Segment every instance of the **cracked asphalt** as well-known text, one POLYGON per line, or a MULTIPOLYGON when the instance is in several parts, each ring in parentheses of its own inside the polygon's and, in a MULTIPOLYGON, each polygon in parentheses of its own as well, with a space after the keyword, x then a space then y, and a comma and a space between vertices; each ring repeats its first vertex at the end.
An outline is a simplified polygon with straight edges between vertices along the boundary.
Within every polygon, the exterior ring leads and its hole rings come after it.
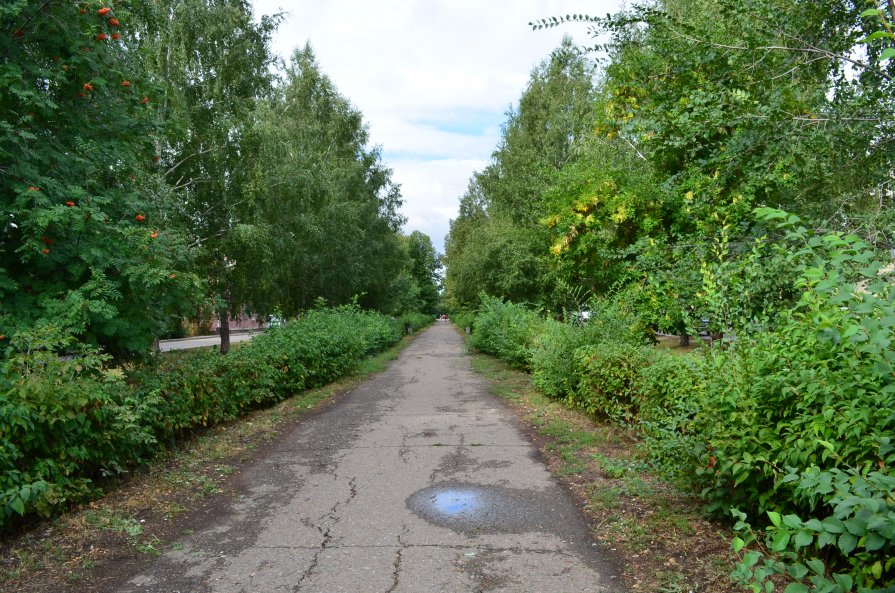
POLYGON ((422 333, 389 368, 298 426, 275 448, 242 472, 237 485, 241 492, 224 511, 178 541, 175 547, 117 589, 122 593, 235 593, 360 592, 393 593, 428 592, 614 592, 623 590, 616 570, 602 557, 572 499, 550 475, 533 445, 523 435, 512 412, 487 391, 487 382, 472 371, 462 338, 451 325, 441 322, 422 333))

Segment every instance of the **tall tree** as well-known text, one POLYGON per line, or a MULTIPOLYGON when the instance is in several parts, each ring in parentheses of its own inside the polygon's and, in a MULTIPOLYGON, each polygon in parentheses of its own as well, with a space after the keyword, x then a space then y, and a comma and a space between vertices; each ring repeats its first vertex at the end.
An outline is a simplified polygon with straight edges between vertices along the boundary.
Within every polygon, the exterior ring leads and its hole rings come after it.
POLYGON ((405 262, 399 248, 399 230, 404 221, 398 210, 401 203, 400 188, 391 181, 391 171, 382 164, 379 148, 368 148, 369 136, 361 113, 344 98, 320 70, 310 46, 296 51, 274 96, 259 107, 253 132, 261 153, 254 164, 250 196, 257 214, 256 223, 267 229, 278 247, 274 250, 278 277, 276 293, 278 305, 288 314, 311 306, 318 296, 338 305, 359 296, 361 304, 388 310, 392 283, 405 262))
MULTIPOLYGON (((594 279, 600 291, 615 282, 636 282, 644 289, 658 326, 682 332, 690 319, 705 316, 698 294, 704 269, 748 255, 753 239, 769 231, 752 216, 754 207, 768 205, 798 212, 818 225, 863 233, 882 246, 895 247, 891 233, 891 164, 895 146, 892 77, 894 60, 885 60, 884 47, 866 39, 882 23, 867 18, 864 2, 842 0, 837 2, 761 0, 745 3, 728 0, 667 0, 639 4, 607 19, 590 19, 598 33, 610 33, 610 59, 601 84, 595 131, 578 166, 567 168, 551 191, 553 212, 547 219, 554 236, 553 248, 564 270, 594 279)), ((757 291, 763 303, 793 297, 785 291, 757 291)), ((768 287, 780 284, 763 276, 768 287)), ((550 27, 560 19, 538 24, 550 27)), ((889 14, 881 9, 869 17, 889 14)))
POLYGON ((80 338, 101 345, 114 353, 145 352, 185 294, 188 277, 170 266, 175 234, 158 226, 157 208, 144 189, 160 183, 152 171, 155 122, 151 95, 135 52, 135 26, 129 3, 101 4, 58 3, 18 0, 0 5, 0 199, 3 221, 0 231, 0 335, 6 336, 39 323, 54 323, 80 338))
POLYGON ((456 307, 471 307, 477 305, 479 290, 511 299, 557 306, 562 299, 562 290, 553 271, 549 254, 550 236, 540 220, 549 213, 546 193, 563 167, 577 158, 577 147, 591 126, 594 102, 594 69, 567 38, 551 55, 534 70, 517 108, 508 114, 499 145, 493 154, 491 163, 470 182, 470 189, 461 201, 461 216, 452 223, 446 251, 447 271, 446 286, 449 301, 456 307))
POLYGON ((419 289, 419 306, 415 311, 429 313, 435 313, 440 301, 439 286, 439 279, 440 259, 428 235, 418 231, 413 231, 406 239, 408 252, 410 261, 409 272, 419 289))
POLYGON ((178 189, 180 204, 172 215, 192 238, 197 268, 206 277, 209 294, 221 321, 221 353, 229 350, 229 318, 250 304, 252 293, 235 280, 240 270, 253 257, 259 232, 251 227, 253 212, 247 189, 257 147, 246 141, 247 130, 258 101, 271 94, 273 57, 268 48, 270 37, 278 22, 278 17, 262 17, 259 23, 254 20, 250 3, 246 0, 152 0, 144 5, 145 27, 141 34, 142 47, 148 67, 164 91, 158 102, 159 115, 167 125, 164 141, 159 145, 159 156, 170 183, 178 189))

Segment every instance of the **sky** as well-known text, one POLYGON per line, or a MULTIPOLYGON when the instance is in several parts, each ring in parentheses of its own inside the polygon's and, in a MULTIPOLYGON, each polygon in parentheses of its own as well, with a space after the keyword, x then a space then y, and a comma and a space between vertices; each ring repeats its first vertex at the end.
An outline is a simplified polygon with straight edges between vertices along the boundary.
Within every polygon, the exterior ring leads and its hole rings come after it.
POLYGON ((375 2, 356 0, 253 0, 256 16, 284 11, 286 17, 273 39, 273 50, 283 58, 310 41, 322 70, 352 104, 362 112, 369 127, 371 143, 381 146, 384 164, 393 170, 393 180, 401 185, 407 234, 415 229, 428 234, 438 252, 443 253, 450 220, 457 216, 459 200, 472 174, 486 166, 498 142, 507 110, 517 103, 533 68, 550 54, 565 33, 582 45, 592 42, 583 23, 533 32, 527 22, 546 17, 576 13, 604 15, 621 7, 621 0, 379 0, 375 2))

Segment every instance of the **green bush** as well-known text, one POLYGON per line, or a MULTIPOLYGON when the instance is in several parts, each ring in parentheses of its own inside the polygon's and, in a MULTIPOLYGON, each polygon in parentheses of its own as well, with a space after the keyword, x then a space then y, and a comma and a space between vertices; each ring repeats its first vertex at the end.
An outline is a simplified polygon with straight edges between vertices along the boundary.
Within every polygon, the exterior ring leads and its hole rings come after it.
POLYGON ((591 342, 611 342, 635 345, 645 344, 651 339, 652 333, 645 322, 642 313, 637 309, 643 306, 640 300, 639 290, 635 285, 626 290, 614 293, 607 297, 591 299, 588 305, 590 312, 590 318, 583 326, 589 334, 591 342))
POLYGON ((52 511, 93 493, 92 478, 104 473, 114 473, 138 459, 140 454, 154 445, 153 439, 128 404, 127 384, 102 368, 108 359, 97 351, 78 344, 52 327, 40 327, 33 330, 16 334, 0 370, 0 528, 16 515, 33 514, 48 516, 52 511))
POLYGON ((635 403, 638 410, 637 427, 644 441, 646 455, 661 474, 679 482, 691 476, 694 464, 698 462, 697 453, 704 448, 703 436, 694 425, 694 419, 706 397, 704 358, 698 355, 688 354, 681 355, 662 350, 656 350, 651 357, 650 363, 640 369, 635 403))
POLYGON ((456 326, 462 330, 469 326, 470 330, 474 327, 475 317, 475 313, 471 312, 465 313, 459 313, 451 315, 451 320, 456 326))
POLYGON ((637 413, 637 403, 640 398, 640 370, 649 363, 654 350, 648 347, 616 342, 605 342, 601 344, 583 346, 574 352, 578 379, 578 387, 575 393, 569 397, 571 402, 589 413, 604 416, 625 423, 633 422, 637 413))
MULTIPOLYGON (((895 586, 895 512, 889 468, 895 464, 891 435, 895 433, 895 301, 891 266, 877 259, 871 249, 856 237, 839 235, 815 236, 802 227, 798 218, 778 211, 764 211, 767 220, 781 220, 788 235, 777 248, 786 251, 800 273, 795 285, 802 295, 797 305, 775 317, 772 331, 743 334, 725 350, 714 350, 707 359, 705 398, 695 421, 707 444, 695 476, 708 500, 720 511, 735 506, 740 530, 748 533, 748 521, 767 527, 764 553, 756 550, 746 553, 735 577, 754 590, 765 590, 770 574, 785 574, 792 581, 785 590, 790 593, 814 590, 831 592, 892 590, 895 586)), ((745 539, 739 537, 734 547, 743 547, 745 539)))
POLYGON ((483 296, 482 305, 474 321, 474 330, 470 339, 471 345, 478 350, 498 357, 506 361, 516 368, 524 369, 529 367, 531 347, 543 324, 543 320, 535 313, 522 306, 491 297, 483 296))
POLYGON ((303 389, 324 385, 349 371, 366 355, 383 349, 401 339, 401 325, 393 319, 351 306, 332 310, 314 310, 297 320, 272 329, 223 356, 211 351, 160 355, 151 363, 129 370, 125 381, 103 370, 107 358, 50 332, 17 335, 0 375, 0 528, 10 523, 16 515, 39 514, 46 516, 72 502, 91 496, 97 475, 116 472, 147 459, 165 445, 198 426, 209 426, 237 418, 250 410, 276 403, 303 389))
POLYGON ((426 327, 432 323, 436 318, 432 315, 421 313, 406 313, 397 318, 398 325, 404 332, 408 326, 414 331, 417 331, 426 327))
POLYGON ((565 398, 575 393, 578 388, 579 377, 577 373, 577 362, 574 354, 577 349, 587 344, 591 334, 582 327, 550 320, 543 322, 541 333, 534 338, 530 354, 530 363, 534 384, 547 396, 555 398, 565 398))

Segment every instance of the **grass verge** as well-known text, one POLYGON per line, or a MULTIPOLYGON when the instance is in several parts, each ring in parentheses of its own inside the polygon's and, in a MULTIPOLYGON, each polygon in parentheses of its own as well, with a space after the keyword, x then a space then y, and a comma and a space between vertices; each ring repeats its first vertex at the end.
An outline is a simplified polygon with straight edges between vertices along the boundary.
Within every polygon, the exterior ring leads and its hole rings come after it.
POLYGON ((591 524, 595 539, 621 559, 625 585, 629 591, 655 593, 727 593, 735 588, 728 577, 736 561, 730 547, 731 533, 702 516, 700 502, 654 476, 638 455, 636 435, 615 425, 601 424, 585 414, 546 397, 533 386, 530 375, 513 369, 498 359, 487 355, 472 354, 472 368, 490 381, 492 392, 508 402, 547 459, 549 469, 573 494, 582 506, 591 524))
POLYGON ((0 593, 51 591, 56 590, 69 592, 100 590, 106 581, 113 582, 122 571, 125 564, 140 564, 175 546, 174 540, 189 530, 188 514, 212 505, 215 497, 228 494, 231 481, 242 467, 254 460, 262 450, 279 436, 286 433, 308 413, 332 401, 336 396, 350 391, 373 374, 383 371, 414 338, 406 337, 392 347, 362 361, 352 373, 329 385, 300 393, 270 408, 257 411, 237 421, 209 429, 177 444, 151 464, 136 470, 128 476, 104 482, 105 496, 93 502, 76 507, 60 517, 32 526, 19 534, 8 534, 0 543, 0 593))

